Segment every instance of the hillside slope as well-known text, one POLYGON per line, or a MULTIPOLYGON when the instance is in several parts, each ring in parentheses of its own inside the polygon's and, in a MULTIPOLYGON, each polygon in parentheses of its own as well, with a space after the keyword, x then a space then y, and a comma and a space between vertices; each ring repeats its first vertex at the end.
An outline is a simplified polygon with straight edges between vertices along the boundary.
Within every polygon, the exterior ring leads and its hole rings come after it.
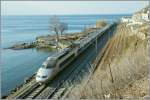
POLYGON ((143 97, 148 95, 148 89, 149 91, 148 82, 148 66, 149 62, 148 51, 148 24, 143 25, 138 27, 136 33, 131 30, 131 27, 126 25, 126 23, 120 23, 117 27, 117 29, 114 37, 108 42, 108 46, 101 61, 100 62, 96 71, 92 77, 92 79, 85 85, 84 81, 79 85, 74 88, 71 92, 69 96, 71 98, 87 98, 89 99, 94 98, 98 99, 105 98, 138 98, 143 97))

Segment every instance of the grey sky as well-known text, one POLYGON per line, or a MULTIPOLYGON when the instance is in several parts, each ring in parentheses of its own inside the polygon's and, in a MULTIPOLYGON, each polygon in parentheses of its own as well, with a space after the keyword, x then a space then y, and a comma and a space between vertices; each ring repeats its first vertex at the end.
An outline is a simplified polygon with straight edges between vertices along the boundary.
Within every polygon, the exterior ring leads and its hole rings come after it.
POLYGON ((123 13, 127 14, 128 13, 132 13, 139 10, 147 5, 148 5, 148 1, 2 1, 1 4, 1 14, 4 15, 51 15, 56 14, 54 15, 60 14, 58 15, 65 14, 119 14, 123 13))

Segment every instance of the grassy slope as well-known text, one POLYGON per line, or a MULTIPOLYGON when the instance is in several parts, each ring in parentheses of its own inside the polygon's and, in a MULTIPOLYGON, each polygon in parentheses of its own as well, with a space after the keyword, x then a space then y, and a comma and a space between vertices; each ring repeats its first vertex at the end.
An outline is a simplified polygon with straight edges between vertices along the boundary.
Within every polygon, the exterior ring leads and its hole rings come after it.
MULTIPOLYGON (((137 98, 142 97, 148 94, 148 76, 147 78, 148 72, 148 42, 147 38, 143 40, 135 34, 133 35, 129 35, 132 33, 129 27, 128 26, 127 28, 125 24, 119 24, 117 28, 116 35, 110 40, 108 44, 109 44, 101 61, 97 69, 89 83, 85 86, 84 87, 84 82, 74 88, 68 97, 75 98, 124 98, 137 98)), ((149 36, 147 34, 149 29, 144 26, 141 27, 140 26, 139 31, 143 31, 143 27, 144 27, 145 36, 149 36)))

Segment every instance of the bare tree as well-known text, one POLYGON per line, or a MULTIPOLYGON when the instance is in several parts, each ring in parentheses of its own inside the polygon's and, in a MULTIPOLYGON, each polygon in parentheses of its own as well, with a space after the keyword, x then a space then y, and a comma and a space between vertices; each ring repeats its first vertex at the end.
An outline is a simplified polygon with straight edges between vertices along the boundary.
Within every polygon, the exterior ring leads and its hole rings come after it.
POLYGON ((59 44, 59 33, 60 21, 58 17, 56 16, 52 16, 50 20, 50 31, 52 31, 56 33, 56 47, 58 51, 59 46, 58 42, 59 44))
POLYGON ((62 35, 63 32, 68 29, 68 25, 66 23, 62 22, 60 22, 59 18, 56 16, 52 16, 50 20, 50 30, 56 33, 56 37, 57 51, 59 47, 59 43, 58 45, 59 41, 59 33, 62 35))
POLYGON ((64 31, 68 29, 68 24, 63 22, 61 22, 60 25, 60 31, 61 35, 62 35, 64 31))

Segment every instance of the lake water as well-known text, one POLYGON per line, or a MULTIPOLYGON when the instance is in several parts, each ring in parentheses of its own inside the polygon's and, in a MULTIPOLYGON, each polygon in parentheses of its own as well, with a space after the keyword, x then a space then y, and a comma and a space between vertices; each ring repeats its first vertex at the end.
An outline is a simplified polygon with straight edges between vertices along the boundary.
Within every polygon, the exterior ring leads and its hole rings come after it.
MULTIPOLYGON (((18 50, 2 49, 2 53, 1 76, 1 91, 2 95, 4 95, 8 94, 10 90, 21 84, 24 80, 25 78, 30 76, 37 71, 40 66, 45 59, 53 53, 51 51, 50 53, 46 52, 38 51, 35 49, 18 50)), ((50 17, 52 16, 39 16, 35 15, 37 16, 2 16, 1 19, 1 47, 4 48, 12 45, 19 42, 25 42, 34 40, 37 36, 45 35, 50 34, 49 29, 49 25, 50 17)), ((126 15, 66 15, 64 16, 58 16, 62 22, 66 22, 68 25, 68 31, 66 31, 66 33, 75 32, 79 32, 83 30, 86 25, 91 25, 95 26, 96 20, 103 19, 110 22, 119 20, 122 16, 128 16, 126 15)))

